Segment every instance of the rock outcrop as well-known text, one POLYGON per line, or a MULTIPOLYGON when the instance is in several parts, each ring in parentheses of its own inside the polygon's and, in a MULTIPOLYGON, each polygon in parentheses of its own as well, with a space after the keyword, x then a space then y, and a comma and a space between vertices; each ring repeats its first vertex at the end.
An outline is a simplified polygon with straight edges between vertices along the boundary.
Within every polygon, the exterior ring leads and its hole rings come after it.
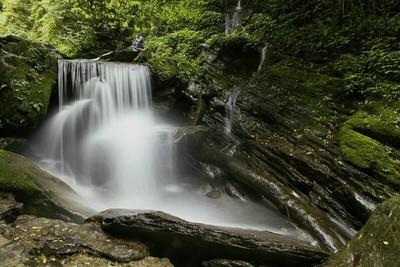
POLYGON ((323 266, 330 267, 357 267, 400 266, 400 259, 399 255, 400 249, 400 245, 398 233, 400 232, 400 197, 396 196, 380 205, 371 216, 364 227, 353 237, 347 245, 330 259, 328 263, 323 266))
MULTIPOLYGON (((214 151, 203 157, 197 157, 199 162, 220 168, 223 179, 234 180, 244 189, 249 187, 271 202, 300 227, 308 231, 325 247, 333 251, 340 247, 339 239, 346 241, 364 224, 377 205, 394 195, 399 188, 395 186, 398 179, 398 153, 396 149, 398 137, 398 112, 393 108, 389 119, 381 123, 376 122, 382 117, 382 111, 355 126, 354 121, 345 122, 356 112, 355 106, 344 99, 342 92, 343 81, 339 78, 303 69, 300 64, 282 59, 267 66, 250 76, 239 69, 234 72, 227 71, 229 66, 224 67, 219 65, 226 64, 216 56, 206 59, 207 71, 182 93, 187 96, 187 102, 204 101, 206 109, 200 123, 209 128, 209 134, 204 143, 206 150, 214 151), (348 138, 344 135, 356 132, 365 137, 361 141, 375 139, 365 145, 376 145, 366 149, 355 139, 348 138), (296 212, 290 211, 293 198, 304 207, 296 212), (232 93, 241 90, 233 108, 229 99, 232 93), (280 198, 270 192, 284 192, 280 198), (235 116, 230 116, 230 108, 234 109, 235 116), (227 122, 231 125, 230 131, 226 131, 227 122), (365 151, 371 151, 368 156, 364 157, 365 151), (313 217, 319 219, 309 220, 313 217)), ((197 148, 187 152, 189 158, 193 159, 200 154, 197 148)))
POLYGON ((27 215, 21 215, 11 225, 0 225, 0 267, 22 266, 109 266, 164 267, 168 267, 172 266, 168 260, 149 257, 149 251, 146 245, 137 241, 126 240, 110 236, 103 232, 99 225, 91 223, 79 225, 58 220, 43 218, 39 218, 27 215))
POLYGON ((24 157, 4 150, 0 150, 0 192, 10 193, 14 194, 17 201, 23 203, 22 209, 24 213, 51 218, 56 218, 68 221, 82 221, 82 217, 87 214, 92 213, 92 211, 83 207, 79 202, 79 198, 71 188, 63 182, 42 170, 31 161, 24 157))
POLYGON ((179 266, 198 266, 200 262, 219 258, 235 260, 244 260, 258 264, 262 263, 273 266, 304 266, 316 264, 328 256, 326 252, 294 239, 267 232, 218 227, 195 223, 191 223, 161 212, 149 211, 109 210, 100 213, 88 219, 89 222, 100 222, 104 231, 127 238, 137 238, 150 246, 151 251, 157 255, 168 257, 179 266))
POLYGON ((26 135, 28 132, 36 127, 47 112, 52 91, 57 81, 57 61, 60 56, 55 50, 41 43, 29 41, 15 36, 0 37, 0 104, 1 108, 0 113, 0 136, 5 136, 26 135))

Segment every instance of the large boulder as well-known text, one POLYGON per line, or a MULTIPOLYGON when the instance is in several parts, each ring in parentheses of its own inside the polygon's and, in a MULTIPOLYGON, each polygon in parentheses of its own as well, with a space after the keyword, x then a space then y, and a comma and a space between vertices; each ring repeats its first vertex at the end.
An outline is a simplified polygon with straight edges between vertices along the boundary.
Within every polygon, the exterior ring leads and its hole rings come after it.
POLYGON ((41 43, 26 40, 13 36, 0 37, 0 136, 20 134, 25 132, 28 129, 32 129, 36 127, 47 111, 53 87, 56 85, 57 77, 57 61, 60 56, 55 50, 41 43))
POLYGON ((85 208, 78 202, 79 198, 71 188, 61 181, 37 167, 32 161, 22 156, 4 150, 0 150, 0 192, 11 193, 15 196, 16 200, 23 203, 22 213, 33 214, 39 216, 62 219, 68 221, 82 221, 83 217, 92 212, 91 210, 85 208))
POLYGON ((396 196, 380 205, 371 216, 364 227, 357 234, 345 247, 332 257, 325 267, 357 267, 400 266, 400 245, 398 233, 400 233, 400 197, 396 196))
POLYGON ((152 211, 108 210, 91 217, 88 221, 100 222, 104 231, 127 238, 137 238, 149 245, 152 252, 167 257, 180 266, 199 266, 201 262, 216 259, 246 260, 258 264, 262 263, 281 266, 307 266, 321 262, 327 255, 324 251, 293 238, 279 235, 264 231, 256 231, 213 226, 189 222, 162 212, 152 211))

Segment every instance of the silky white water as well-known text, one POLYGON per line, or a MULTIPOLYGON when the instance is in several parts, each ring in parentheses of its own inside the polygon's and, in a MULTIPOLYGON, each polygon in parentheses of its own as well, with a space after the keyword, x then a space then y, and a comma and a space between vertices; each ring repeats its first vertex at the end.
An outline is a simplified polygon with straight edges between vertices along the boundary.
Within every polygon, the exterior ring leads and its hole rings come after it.
POLYGON ((260 62, 258 68, 258 72, 260 71, 263 65, 266 58, 267 52, 269 46, 268 44, 266 45, 262 48, 260 58, 260 62))
POLYGON ((240 114, 240 112, 236 106, 236 102, 239 95, 240 91, 239 89, 235 88, 228 94, 227 100, 225 104, 225 116, 224 121, 225 119, 224 130, 225 134, 230 135, 232 131, 232 126, 234 122, 238 117, 240 114))
POLYGON ((225 20, 225 33, 226 35, 230 33, 235 29, 241 24, 241 15, 242 9, 241 0, 238 0, 237 4, 234 10, 226 15, 225 20))
MULTIPOLYGON (((73 61, 61 60, 59 64, 59 109, 40 130, 32 143, 34 158, 42 168, 57 176, 68 184, 82 197, 84 204, 96 210, 118 208, 161 210, 190 221, 217 225, 268 230, 278 233, 300 236, 300 232, 291 227, 285 219, 274 211, 250 201, 244 202, 225 195, 218 199, 213 199, 203 196, 198 178, 190 177, 179 177, 176 166, 175 137, 176 127, 161 122, 152 110, 151 95, 151 79, 149 70, 146 66, 118 63, 101 63, 90 61, 73 61)), ((230 106, 234 106, 238 92, 232 95, 230 106)))

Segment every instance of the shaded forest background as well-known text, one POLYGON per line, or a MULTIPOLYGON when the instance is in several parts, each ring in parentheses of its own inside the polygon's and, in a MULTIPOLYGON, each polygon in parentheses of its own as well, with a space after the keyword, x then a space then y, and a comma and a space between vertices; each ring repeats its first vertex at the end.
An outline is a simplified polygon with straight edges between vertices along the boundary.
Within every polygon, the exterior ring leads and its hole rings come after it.
POLYGON ((30 39, 43 41, 51 44, 70 57, 93 57, 106 51, 126 48, 131 44, 134 34, 142 31, 146 36, 147 47, 151 49, 153 62, 171 61, 183 78, 198 76, 201 72, 199 68, 204 46, 215 46, 225 42, 240 42, 247 46, 260 47, 267 43, 274 48, 274 60, 295 59, 310 68, 344 77, 346 93, 361 96, 372 94, 388 98, 399 97, 400 65, 399 39, 400 27, 400 2, 393 0, 365 0, 311 1, 289 0, 253 1, 243 2, 243 10, 249 13, 242 25, 229 36, 224 36, 224 24, 225 12, 235 6, 235 1, 223 0, 145 0, 140 1, 94 0, 1 0, 0 34, 14 34, 30 39))

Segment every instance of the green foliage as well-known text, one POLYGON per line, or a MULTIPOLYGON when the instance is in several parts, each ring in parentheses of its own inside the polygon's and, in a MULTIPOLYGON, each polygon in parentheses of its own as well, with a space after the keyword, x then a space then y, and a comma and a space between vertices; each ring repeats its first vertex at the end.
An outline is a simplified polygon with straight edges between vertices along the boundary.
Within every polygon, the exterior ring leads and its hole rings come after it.
POLYGON ((21 131, 30 128, 36 127, 42 117, 46 114, 52 89, 57 76, 57 55, 41 43, 27 41, 13 37, 6 37, 0 39, 2 46, 0 50, 1 59, 0 64, 0 104, 2 108, 0 110, 0 130, 1 134, 21 133, 21 131))
POLYGON ((151 37, 148 42, 148 46, 152 51, 152 55, 150 62, 158 71, 158 72, 164 79, 176 76, 184 80, 188 80, 188 77, 192 77, 198 73, 198 69, 197 58, 201 51, 200 45, 206 40, 203 37, 200 32, 189 30, 181 30, 159 37, 151 37))
POLYGON ((378 42, 374 42, 371 47, 365 50, 359 56, 343 55, 336 63, 337 69, 345 75, 345 80, 346 84, 345 89, 345 93, 349 95, 353 95, 364 98, 371 96, 378 98, 382 98, 396 101, 400 96, 400 54, 397 45, 393 46, 394 38, 390 38, 386 40, 379 40, 378 42))
POLYGON ((28 37, 33 23, 30 18, 30 10, 32 3, 36 0, 3 0, 2 5, 2 11, 0 15, 0 35, 9 34, 14 34, 19 35, 24 37, 28 37))

